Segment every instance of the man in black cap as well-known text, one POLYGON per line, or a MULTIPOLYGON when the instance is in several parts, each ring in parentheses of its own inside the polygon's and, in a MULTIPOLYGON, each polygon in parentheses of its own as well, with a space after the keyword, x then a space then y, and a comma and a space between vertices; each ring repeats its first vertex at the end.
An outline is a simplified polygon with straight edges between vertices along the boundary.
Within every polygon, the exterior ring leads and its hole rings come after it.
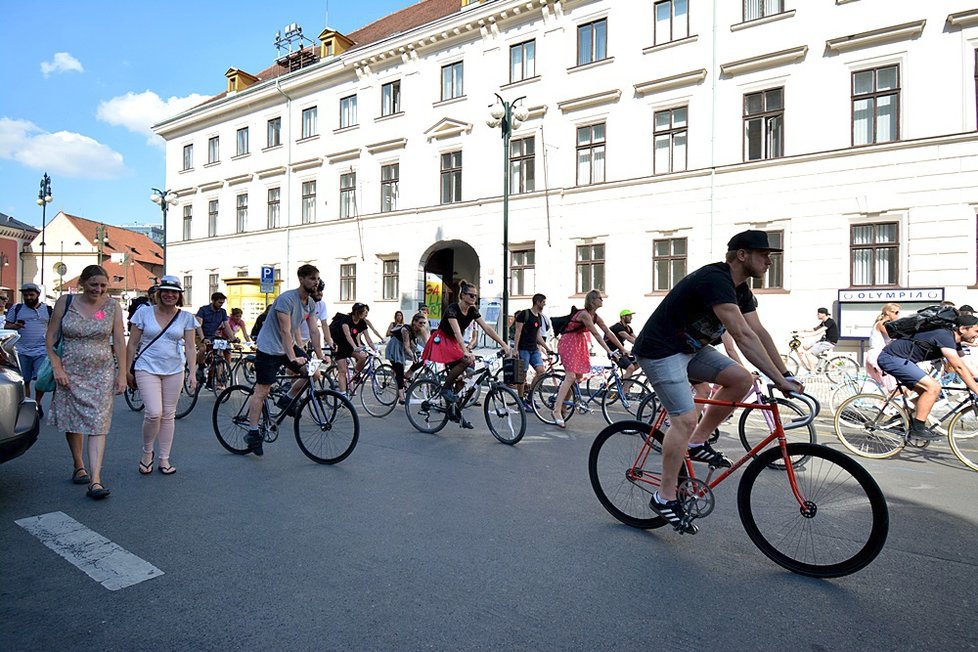
POLYGON ((808 372, 814 372, 818 361, 818 357, 831 350, 837 345, 840 335, 840 330, 835 320, 831 318, 828 308, 820 307, 817 311, 818 324, 812 329, 801 333, 806 336, 813 336, 822 335, 819 340, 802 347, 801 352, 801 359, 808 372))
POLYGON ((975 311, 973 307, 967 304, 964 304, 958 309, 959 315, 973 315, 975 311))
POLYGON ((742 401, 754 381, 749 371, 712 347, 728 331, 745 357, 784 392, 800 392, 803 388, 799 382, 789 377, 773 339, 761 324, 756 312, 756 302, 747 282, 749 278, 762 278, 771 264, 770 253, 782 250, 770 246, 766 232, 749 230, 734 235, 729 242, 725 261, 704 266, 679 281, 654 311, 635 341, 633 351, 671 420, 663 441, 663 468, 660 489, 652 498, 649 506, 680 532, 695 533, 698 529, 689 520, 684 507, 677 499, 678 474, 687 450, 691 460, 708 463, 713 467, 730 466, 729 460, 707 443, 708 437, 734 409, 715 405, 707 406, 698 422, 689 383, 709 382, 719 386, 714 398, 720 401, 742 401))

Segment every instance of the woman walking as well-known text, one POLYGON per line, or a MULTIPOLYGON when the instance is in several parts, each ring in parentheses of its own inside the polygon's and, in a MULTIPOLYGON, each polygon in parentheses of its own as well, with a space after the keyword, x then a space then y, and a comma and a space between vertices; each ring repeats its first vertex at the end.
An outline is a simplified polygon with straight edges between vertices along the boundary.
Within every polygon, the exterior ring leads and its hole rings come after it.
MULTIPOLYGON (((149 309, 139 311, 134 315, 126 357, 134 362, 135 377, 129 376, 128 381, 138 386, 145 407, 142 431, 143 438, 142 455, 139 465, 139 472, 144 475, 152 474, 155 455, 154 445, 158 440, 159 470, 164 475, 174 474, 176 469, 170 462, 170 454, 174 437, 174 423, 176 407, 182 388, 186 368, 195 369, 196 349, 194 339, 196 321, 192 313, 180 309, 183 304, 183 289, 177 276, 166 276, 160 281, 157 304, 149 309)), ((196 375, 190 374, 188 390, 194 392, 197 384, 196 375)))
POLYGON ((394 371, 399 394, 399 400, 402 405, 405 400, 405 376, 409 376, 420 365, 416 351, 416 343, 426 334, 426 317, 420 313, 416 313, 413 317, 410 325, 402 324, 396 328, 388 331, 389 339, 386 347, 385 354, 394 371), (411 360, 414 364, 405 375, 405 364, 406 360, 411 360))
POLYGON ((563 407, 564 402, 570 393, 573 385, 579 382, 591 368, 588 342, 589 334, 593 334, 596 340, 612 359, 617 356, 617 351, 614 357, 606 341, 617 347, 621 353, 626 353, 624 346, 615 334, 605 324, 602 318, 596 312, 603 304, 603 298, 598 290, 590 290, 585 297, 585 307, 573 316, 561 335, 558 344, 558 352, 565 371, 565 377, 558 390, 552 414, 555 424, 561 428, 566 428, 563 407))
POLYGON ((869 376, 876 380, 888 393, 896 387, 896 380, 890 375, 885 376, 877 364, 877 359, 881 351, 891 340, 887 334, 885 324, 899 317, 901 306, 895 303, 887 303, 882 308, 881 312, 877 317, 871 330, 869 339, 870 349, 865 356, 865 368, 869 376))
POLYGON ((126 363, 123 315, 118 303, 107 294, 109 276, 100 265, 88 265, 79 276, 81 294, 63 296, 58 299, 46 334, 46 346, 56 386, 48 424, 65 431, 74 466, 72 481, 78 484, 88 483, 88 496, 93 499, 103 499, 111 493, 100 480, 106 435, 110 431, 114 396, 126 389, 126 363), (82 446, 83 434, 88 434, 87 448, 91 475, 85 468, 82 446), (63 338, 63 349, 60 355, 55 351, 55 344, 59 337, 63 338))

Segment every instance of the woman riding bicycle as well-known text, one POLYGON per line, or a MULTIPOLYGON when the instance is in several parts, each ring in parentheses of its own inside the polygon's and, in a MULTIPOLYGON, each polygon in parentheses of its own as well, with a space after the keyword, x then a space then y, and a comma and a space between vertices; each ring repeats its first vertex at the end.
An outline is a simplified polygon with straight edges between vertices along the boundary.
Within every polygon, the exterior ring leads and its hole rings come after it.
POLYGON ((330 334, 336 347, 335 358, 338 371, 339 392, 346 394, 347 390, 348 359, 352 357, 356 360, 356 372, 361 371, 368 359, 368 354, 360 350, 357 342, 358 336, 362 333, 371 347, 373 344, 367 331, 368 327, 366 317, 369 307, 362 303, 355 303, 349 314, 337 313, 329 326, 330 334))
POLYGON ((413 317, 410 325, 401 323, 401 324, 388 330, 389 340, 385 350, 385 354, 394 371, 398 389, 400 403, 403 404, 405 400, 405 361, 410 360, 414 363, 407 373, 408 378, 420 365, 415 344, 426 334, 426 317, 420 313, 416 313, 413 317))

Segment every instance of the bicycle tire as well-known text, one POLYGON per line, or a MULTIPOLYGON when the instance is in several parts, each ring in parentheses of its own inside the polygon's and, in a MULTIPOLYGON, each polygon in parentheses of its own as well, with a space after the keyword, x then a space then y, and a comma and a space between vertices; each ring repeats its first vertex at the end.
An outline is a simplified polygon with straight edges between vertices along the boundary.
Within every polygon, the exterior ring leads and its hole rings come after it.
POLYGON ((241 357, 235 364, 232 369, 231 381, 235 384, 253 385, 256 381, 256 374, 254 362, 249 360, 245 357, 241 357))
POLYGON ((131 411, 138 412, 144 410, 145 404, 142 400, 138 387, 135 389, 127 387, 124 393, 125 402, 131 411))
POLYGON ((601 401, 602 416, 609 425, 618 421, 631 420, 636 420, 638 410, 645 395, 652 393, 651 387, 635 379, 619 379, 620 386, 613 384, 604 392, 601 401))
POLYGON ((860 371, 858 363, 853 359, 847 356, 841 355, 830 357, 825 363, 824 372, 827 378, 833 383, 841 383, 848 377, 853 377, 858 375, 860 371))
POLYGON ((799 364, 796 359, 788 355, 782 355, 781 358, 790 376, 796 376, 798 372, 799 368, 799 364))
POLYGON ((779 447, 765 450, 746 468, 738 487, 738 509, 744 528, 752 542, 772 561, 794 573, 821 578, 841 577, 858 571, 873 561, 882 549, 887 538, 889 521, 885 497, 873 477, 858 462, 841 452, 817 444, 791 443, 787 445, 788 456, 808 459, 802 467, 792 462, 797 487, 810 509, 803 513, 784 473, 773 473, 768 467, 783 453, 779 447))
POLYGON ((192 393, 189 386, 190 374, 185 371, 184 380, 181 386, 181 390, 177 402, 175 416, 176 419, 180 419, 191 413, 197 403, 201 387, 199 384, 192 393))
POLYGON ((242 385, 233 385, 223 391, 216 399, 212 414, 213 429, 218 440, 225 449, 234 454, 243 455, 247 453, 250 447, 243 440, 249 429, 247 421, 248 402, 253 392, 253 387, 242 385))
POLYGON ((906 445, 905 435, 908 431, 910 425, 909 416, 900 404, 879 394, 859 394, 844 401, 839 407, 834 416, 835 433, 844 447, 858 456, 874 459, 884 459, 898 454, 906 445))
MULTIPOLYGON (((740 417, 738 425, 739 438, 746 451, 750 451, 770 435, 771 431, 766 418, 767 412, 758 408, 745 408, 740 417)), ((817 443, 817 435, 814 427, 811 423, 804 427, 795 428, 784 431, 787 442, 809 443, 813 444, 817 443)), ((783 398, 775 398, 783 426, 787 423, 786 419, 793 416, 803 418, 807 417, 807 412, 791 401, 783 398)), ((783 458, 772 462, 772 468, 786 469, 783 458)), ((802 464, 807 460, 801 459, 795 464, 802 464)))
POLYGON ((974 471, 978 471, 978 408, 972 405, 954 415, 948 425, 948 440, 952 451, 963 464, 974 471))
POLYGON ((383 417, 391 413, 397 404, 399 394, 393 369, 390 365, 380 365, 373 373, 360 390, 360 401, 366 412, 370 415, 378 418, 383 417))
POLYGON ((494 384, 487 393, 483 402, 483 409, 487 425, 495 438, 502 443, 512 445, 518 443, 525 434, 527 419, 525 409, 516 391, 506 386, 494 384), (518 423, 513 422, 518 419, 518 423))
POLYGON ((207 387, 216 397, 228 386, 233 384, 232 377, 231 368, 229 364, 222 356, 214 360, 208 368, 207 387))
POLYGON ((833 389, 830 398, 830 406, 833 413, 834 414, 843 401, 852 396, 865 393, 878 393, 882 395, 886 393, 878 382, 866 374, 861 373, 855 376, 847 377, 833 389))
MULTIPOLYGON (((564 372, 549 372, 540 377, 533 388, 532 403, 534 414, 544 423, 550 425, 556 424, 552 414, 554 409, 554 405, 559 388, 566 376, 564 372)), ((569 422, 576 412, 576 408, 580 394, 576 385, 571 388, 571 395, 564 401, 563 416, 565 423, 569 422)))
POLYGON ((422 432, 433 434, 444 428, 448 421, 447 406, 445 400, 441 395, 442 385, 435 381, 428 379, 420 379, 410 385, 406 393, 405 410, 409 421, 414 428, 422 432))
POLYGON ((333 464, 343 461, 352 453, 358 442, 360 429, 357 412, 351 402, 339 392, 327 389, 317 389, 307 396, 299 403, 293 421, 295 439, 301 451, 310 459, 321 464, 333 464))
POLYGON ((651 424, 654 420, 659 410, 660 404, 653 390, 649 395, 643 398, 636 412, 636 420, 651 424))

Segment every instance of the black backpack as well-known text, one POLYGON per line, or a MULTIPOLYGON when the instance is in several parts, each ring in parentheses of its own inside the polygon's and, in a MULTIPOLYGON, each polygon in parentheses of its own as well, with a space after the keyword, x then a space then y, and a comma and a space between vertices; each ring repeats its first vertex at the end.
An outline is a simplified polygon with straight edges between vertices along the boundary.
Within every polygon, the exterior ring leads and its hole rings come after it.
MULTIPOLYGON (((12 306, 11 311, 13 313, 11 317, 4 317, 7 322, 13 323, 17 321, 17 316, 24 304, 19 303, 12 306)), ((49 320, 53 312, 53 308, 49 305, 43 304, 47 309, 49 320)), ((6 314, 10 315, 10 311, 6 314)))
POLYGON ((937 305, 932 305, 920 310, 914 315, 890 321, 884 324, 888 336, 892 339, 912 339, 916 334, 939 329, 952 329, 956 326, 957 310, 952 307, 944 307, 937 305))
POLYGON ((562 334, 573 317, 578 311, 577 306, 572 306, 570 313, 565 316, 551 317, 551 335, 558 336, 562 334))
POLYGON ((150 303, 149 299, 145 296, 140 296, 133 299, 130 303, 128 309, 128 319, 131 323, 132 318, 135 313, 141 306, 146 305, 150 303))

